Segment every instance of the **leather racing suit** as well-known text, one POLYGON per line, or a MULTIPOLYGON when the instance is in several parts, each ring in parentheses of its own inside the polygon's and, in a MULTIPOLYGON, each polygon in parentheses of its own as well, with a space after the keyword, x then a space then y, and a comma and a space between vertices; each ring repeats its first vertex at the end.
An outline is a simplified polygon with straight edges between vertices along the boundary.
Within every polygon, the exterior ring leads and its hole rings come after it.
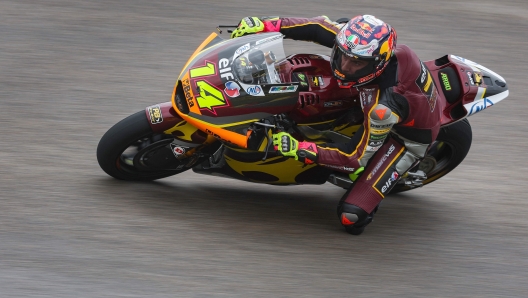
MULTIPOLYGON (((429 146, 437 137, 440 125, 441 108, 437 102, 438 92, 429 71, 410 48, 404 45, 397 45, 389 64, 380 77, 366 85, 357 87, 364 116, 364 123, 348 144, 326 144, 318 145, 317 163, 349 174, 364 166, 364 172, 355 182, 350 190, 344 195, 338 208, 338 214, 343 225, 363 222, 370 216, 368 223, 372 220, 372 215, 381 201, 396 184, 397 180, 423 158, 429 146), (342 206, 351 204, 360 208, 366 212, 361 216, 352 219, 340 215, 347 212, 342 206)), ((334 47, 336 34, 340 31, 340 25, 331 21, 325 16, 311 18, 279 18, 273 23, 287 39, 310 41, 329 47, 334 47)))

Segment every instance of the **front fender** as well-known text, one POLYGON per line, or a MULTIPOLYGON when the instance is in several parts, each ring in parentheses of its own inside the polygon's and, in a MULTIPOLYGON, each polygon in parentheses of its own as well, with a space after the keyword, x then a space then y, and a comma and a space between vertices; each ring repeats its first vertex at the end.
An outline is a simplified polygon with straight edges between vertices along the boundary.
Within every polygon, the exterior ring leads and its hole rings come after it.
POLYGON ((189 143, 201 144, 204 143, 208 136, 207 134, 197 129, 197 128, 186 121, 179 116, 174 109, 171 102, 165 102, 149 106, 144 109, 151 128, 153 132, 171 135, 176 139, 189 143))

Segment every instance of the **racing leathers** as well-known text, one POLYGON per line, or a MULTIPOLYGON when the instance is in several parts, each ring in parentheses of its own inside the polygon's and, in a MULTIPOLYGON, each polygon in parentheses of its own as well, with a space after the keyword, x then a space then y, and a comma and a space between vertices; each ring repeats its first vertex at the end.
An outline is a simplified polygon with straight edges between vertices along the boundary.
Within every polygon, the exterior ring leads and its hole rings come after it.
MULTIPOLYGON (((344 226, 363 228, 372 220, 372 216, 380 202, 396 184, 397 180, 423 158, 429 146, 436 138, 439 132, 441 112, 441 104, 437 102, 438 91, 426 66, 420 61, 415 52, 405 45, 397 45, 389 64, 380 76, 368 84, 357 87, 365 122, 348 144, 321 144, 317 146, 317 163, 347 173, 353 173, 364 167, 363 174, 358 178, 342 199, 338 207, 338 215, 344 226)), ((272 21, 273 26, 289 39, 311 41, 329 47, 334 46, 336 34, 340 31, 340 25, 331 21, 326 16, 311 18, 277 18, 272 21)))

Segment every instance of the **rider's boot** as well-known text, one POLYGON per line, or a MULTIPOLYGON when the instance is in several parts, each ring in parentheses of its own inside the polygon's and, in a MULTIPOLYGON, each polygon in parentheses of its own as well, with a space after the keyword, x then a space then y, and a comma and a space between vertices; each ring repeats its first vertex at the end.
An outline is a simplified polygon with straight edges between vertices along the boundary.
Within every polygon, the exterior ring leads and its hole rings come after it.
POLYGON ((356 235, 360 235, 364 230, 367 225, 372 222, 374 214, 375 214, 379 206, 379 205, 369 214, 361 208, 352 204, 346 203, 341 201, 338 207, 337 213, 341 222, 345 229, 349 234, 356 235))

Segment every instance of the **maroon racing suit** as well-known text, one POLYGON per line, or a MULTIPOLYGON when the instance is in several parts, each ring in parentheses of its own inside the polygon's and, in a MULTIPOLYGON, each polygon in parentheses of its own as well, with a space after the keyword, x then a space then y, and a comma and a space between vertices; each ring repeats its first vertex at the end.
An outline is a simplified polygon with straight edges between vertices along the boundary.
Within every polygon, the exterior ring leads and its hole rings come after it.
MULTIPOLYGON (((365 85, 357 87, 364 115, 364 123, 348 144, 326 144, 318 145, 317 164, 350 173, 364 167, 363 173, 341 201, 361 208, 370 215, 384 197, 395 185, 398 179, 425 157, 428 148, 438 135, 440 124, 441 108, 437 101, 438 92, 429 71, 410 48, 404 45, 397 45, 389 64, 380 77, 365 85)), ((324 16, 312 18, 280 18, 280 31, 287 38, 314 42, 329 47, 334 47, 336 33, 340 30, 340 25, 331 21, 324 16)), ((342 223, 346 224, 346 219, 342 219, 342 223)))

